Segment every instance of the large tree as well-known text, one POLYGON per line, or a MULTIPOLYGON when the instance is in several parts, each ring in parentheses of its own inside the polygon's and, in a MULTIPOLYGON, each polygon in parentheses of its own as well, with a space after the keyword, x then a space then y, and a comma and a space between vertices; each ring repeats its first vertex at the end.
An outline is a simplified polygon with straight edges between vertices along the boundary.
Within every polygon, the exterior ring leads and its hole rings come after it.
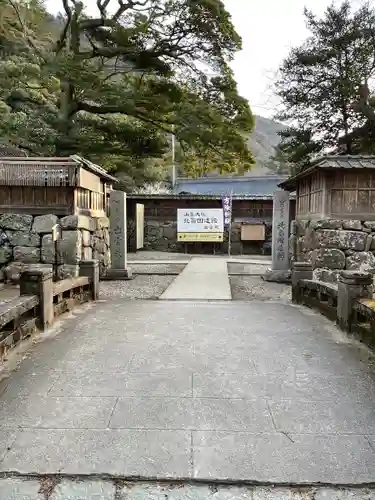
POLYGON ((280 74, 275 88, 282 104, 282 110, 279 114, 278 118, 290 123, 290 128, 283 132, 280 148, 288 160, 293 162, 300 168, 305 167, 319 152, 336 150, 339 143, 341 153, 353 154, 353 129, 363 124, 365 118, 362 112, 354 103, 358 100, 359 92, 363 85, 367 86, 375 72, 375 11, 367 4, 356 11, 352 11, 349 0, 339 5, 331 4, 322 18, 315 16, 311 11, 305 10, 306 25, 311 34, 302 45, 293 49, 280 67, 280 74))
MULTIPOLYGON (((33 97, 29 93, 30 79, 26 77, 17 90, 10 90, 4 101, 12 113, 20 111, 28 118, 27 107, 41 110, 41 119, 45 120, 46 130, 52 127, 41 141, 46 146, 51 144, 56 154, 81 153, 116 168, 138 162, 139 158, 160 157, 168 150, 168 136, 174 132, 186 160, 184 168, 188 174, 191 167, 191 156, 199 157, 209 169, 221 162, 227 170, 235 170, 238 165, 249 167, 253 161, 252 156, 245 144, 243 134, 252 130, 253 118, 247 102, 239 96, 229 65, 230 60, 241 45, 228 14, 220 0, 97 0, 97 16, 86 15, 82 2, 75 0, 62 0, 63 14, 53 26, 59 37, 53 37, 53 43, 36 44, 30 34, 31 24, 26 22, 31 6, 20 0, 0 0, 11 5, 14 17, 12 23, 27 48, 27 63, 36 61, 33 83, 37 88, 33 97), (42 97, 43 103, 35 102, 42 97)), ((44 9, 34 0, 33 8, 44 9)))

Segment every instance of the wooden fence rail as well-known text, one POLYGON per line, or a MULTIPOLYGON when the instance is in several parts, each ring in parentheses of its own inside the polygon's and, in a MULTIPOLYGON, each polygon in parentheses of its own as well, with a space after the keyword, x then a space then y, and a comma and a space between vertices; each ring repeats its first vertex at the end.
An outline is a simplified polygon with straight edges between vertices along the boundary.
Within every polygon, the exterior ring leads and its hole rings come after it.
POLYGON ((337 285, 313 280, 313 269, 309 263, 296 262, 293 267, 292 276, 292 299, 294 303, 307 306, 316 309, 332 320, 343 330, 365 343, 371 348, 375 348, 375 301, 373 297, 373 274, 354 271, 341 271, 337 285))
POLYGON ((12 299, 0 305, 0 363, 4 360, 9 352, 23 340, 38 331, 43 330, 52 325, 56 317, 82 303, 91 300, 97 300, 99 287, 99 269, 97 260, 81 261, 80 266, 80 277, 68 279, 53 283, 53 276, 51 271, 43 269, 30 269, 21 274, 20 289, 20 296, 12 299))

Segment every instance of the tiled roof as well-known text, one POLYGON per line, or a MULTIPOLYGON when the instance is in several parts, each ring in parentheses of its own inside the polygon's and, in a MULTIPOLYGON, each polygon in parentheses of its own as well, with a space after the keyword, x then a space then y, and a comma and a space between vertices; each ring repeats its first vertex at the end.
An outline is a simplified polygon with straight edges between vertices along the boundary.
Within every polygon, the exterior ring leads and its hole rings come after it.
POLYGON ((320 168, 329 169, 334 168, 343 169, 348 169, 361 168, 359 169, 375 168, 375 156, 369 156, 347 155, 345 156, 328 156, 322 159, 316 164, 316 168, 320 168))
POLYGON ((4 145, 0 144, 0 157, 27 157, 27 155, 25 152, 14 146, 4 145))
POLYGON ((185 179, 183 178, 177 179, 173 194, 186 194, 202 196, 205 195, 219 197, 223 195, 232 193, 234 198, 255 199, 272 199, 273 193, 276 190, 279 183, 287 178, 284 176, 268 176, 240 177, 209 177, 194 179, 185 179))
POLYGON ((295 190, 297 181, 302 178, 308 176, 316 170, 349 169, 375 169, 375 156, 357 155, 345 155, 341 156, 337 155, 327 155, 327 156, 319 158, 312 164, 312 166, 301 172, 283 181, 278 186, 290 191, 295 190))

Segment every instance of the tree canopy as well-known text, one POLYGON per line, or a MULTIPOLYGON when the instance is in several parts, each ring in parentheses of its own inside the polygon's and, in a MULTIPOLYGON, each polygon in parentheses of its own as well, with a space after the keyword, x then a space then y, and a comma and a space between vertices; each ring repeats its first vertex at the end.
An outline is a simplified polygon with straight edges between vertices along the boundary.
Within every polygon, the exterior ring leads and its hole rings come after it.
POLYGON ((185 175, 195 175, 218 168, 230 173, 250 168, 254 160, 247 147, 245 135, 252 131, 254 120, 247 101, 239 95, 229 64, 234 55, 241 47, 241 41, 221 0, 96 0, 96 15, 87 13, 82 2, 75 0, 62 0, 62 14, 56 18, 50 16, 40 0, 0 0, 1 23, 0 30, 0 138, 20 147, 32 154, 81 154, 113 171, 122 172, 137 184, 160 176, 168 167, 169 137, 174 132, 178 146, 178 159, 185 175))
POLYGON ((339 5, 335 4, 330 5, 321 19, 305 9, 306 24, 311 34, 301 46, 293 48, 281 65, 279 77, 276 83, 276 91, 282 103, 282 109, 277 118, 290 124, 289 128, 281 133, 280 151, 286 161, 290 162, 300 169, 306 167, 317 154, 334 151, 344 154, 351 154, 359 152, 368 152, 368 143, 357 138, 366 136, 366 125, 369 114, 368 99, 362 96, 370 92, 369 88, 375 71, 375 10, 366 4, 354 12, 348 0, 339 5))

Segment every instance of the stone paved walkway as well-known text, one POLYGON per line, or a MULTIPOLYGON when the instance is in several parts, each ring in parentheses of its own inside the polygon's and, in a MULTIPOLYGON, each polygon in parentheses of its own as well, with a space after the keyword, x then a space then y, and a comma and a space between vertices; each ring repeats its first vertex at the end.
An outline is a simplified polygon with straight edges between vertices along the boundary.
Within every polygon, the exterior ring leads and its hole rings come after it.
POLYGON ((375 482, 375 384, 373 367, 366 351, 342 341, 337 330, 324 318, 307 310, 275 302, 239 302, 127 301, 122 299, 99 302, 91 309, 64 322, 61 332, 54 338, 37 345, 31 355, 0 389, 0 473, 93 475, 97 476, 234 481, 289 484, 328 483, 351 485, 375 482))
POLYGON ((217 258, 192 258, 182 272, 160 297, 163 300, 231 300, 231 292, 228 274, 227 260, 225 257, 217 258))

